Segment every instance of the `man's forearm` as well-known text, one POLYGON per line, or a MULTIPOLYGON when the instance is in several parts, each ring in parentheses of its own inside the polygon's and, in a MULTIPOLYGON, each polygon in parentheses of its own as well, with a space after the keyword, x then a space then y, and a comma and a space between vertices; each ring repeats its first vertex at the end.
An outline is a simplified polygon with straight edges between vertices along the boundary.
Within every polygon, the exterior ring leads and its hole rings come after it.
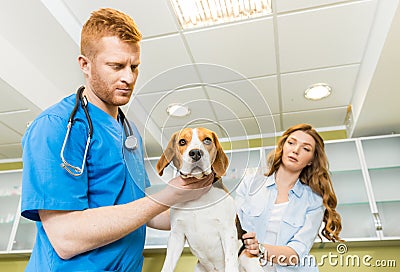
POLYGON ((64 259, 69 259, 79 254, 108 244, 120 239, 138 228, 155 216, 167 210, 168 207, 148 197, 146 197, 127 204, 89 209, 81 211, 38 211, 47 235, 54 248, 59 256, 64 259))

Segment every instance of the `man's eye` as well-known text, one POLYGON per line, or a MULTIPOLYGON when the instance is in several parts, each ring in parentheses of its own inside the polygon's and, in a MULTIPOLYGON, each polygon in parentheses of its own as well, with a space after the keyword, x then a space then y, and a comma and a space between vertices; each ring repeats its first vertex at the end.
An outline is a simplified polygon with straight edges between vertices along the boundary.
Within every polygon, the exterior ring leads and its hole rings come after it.
POLYGON ((118 70, 122 69, 123 66, 119 64, 113 64, 111 65, 110 65, 113 69, 118 70))
POLYGON ((211 145, 212 144, 212 140, 210 138, 206 137, 203 141, 204 144, 207 145, 211 145))
POLYGON ((186 140, 184 139, 180 139, 178 143, 181 147, 182 146, 186 145, 186 140))

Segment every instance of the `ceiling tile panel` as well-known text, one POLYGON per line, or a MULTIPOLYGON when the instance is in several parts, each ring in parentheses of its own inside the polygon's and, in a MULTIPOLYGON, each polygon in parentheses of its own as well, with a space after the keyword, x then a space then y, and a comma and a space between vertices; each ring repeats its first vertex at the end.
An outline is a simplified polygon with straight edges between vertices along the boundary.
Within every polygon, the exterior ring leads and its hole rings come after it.
POLYGON ((281 130, 279 123, 279 115, 274 115, 272 116, 256 116, 252 118, 248 118, 236 119, 221 121, 219 123, 222 128, 223 132, 222 137, 226 138, 235 137, 242 137, 243 140, 250 136, 259 136, 263 134, 269 134, 274 133, 281 130))
POLYGON ((276 77, 266 77, 253 80, 237 81, 206 86, 207 93, 211 101, 216 104, 216 108, 219 120, 231 119, 264 115, 270 115, 279 112, 279 102, 277 94, 277 84, 276 77))
POLYGON ((129 14, 135 21, 144 37, 155 36, 161 35, 167 33, 174 33, 178 32, 178 26, 175 19, 168 6, 167 0, 153 0, 149 1, 133 0, 128 1, 124 0, 115 0, 111 1, 107 0, 85 1, 79 0, 63 0, 66 5, 77 19, 82 26, 89 17, 91 12, 103 7, 111 7, 129 14))
POLYGON ((274 114, 280 113, 281 111, 279 101, 279 95, 276 76, 270 77, 265 77, 249 80, 254 83, 258 90, 262 95, 264 99, 257 101, 253 101, 252 107, 255 112, 259 115, 264 115, 266 111, 274 114), (264 106, 267 106, 263 103, 265 102, 267 103, 268 109, 264 106))
POLYGON ((138 95, 131 104, 130 108, 133 110, 136 108, 135 103, 140 103, 144 108, 148 110, 147 116, 155 122, 161 130, 166 127, 177 126, 183 127, 195 121, 201 120, 204 121, 216 120, 216 117, 208 99, 201 86, 182 90, 142 95, 138 95), (191 112, 188 116, 182 117, 172 117, 167 114, 167 108, 169 104, 179 103, 188 106, 191 112))
POLYGON ((40 113, 27 110, 23 111, 15 112, 8 114, 1 114, 0 112, 0 122, 1 122, 5 125, 11 128, 16 132, 22 135, 24 134, 29 123, 34 120, 34 118, 40 113))
POLYGON ((150 92, 173 89, 184 84, 196 82, 200 82, 194 68, 191 64, 191 60, 179 35, 171 35, 161 38, 146 40, 141 43, 141 60, 139 77, 136 86, 136 90, 139 90, 143 88, 143 92, 150 92))
POLYGON ((352 92, 356 81, 359 65, 348 65, 350 66, 345 66, 301 72, 281 75, 281 79, 283 112, 298 111, 344 106, 349 105, 353 94, 352 92), (331 86, 332 92, 330 96, 318 101, 313 101, 309 100, 304 97, 304 92, 308 87, 315 83, 325 83, 331 86))
POLYGON ((293 11, 301 9, 311 8, 320 6, 325 5, 329 5, 337 3, 341 3, 344 1, 342 0, 312 0, 314 1, 306 0, 295 0, 297 1, 289 0, 277 0, 276 3, 276 9, 278 13, 293 11))
POLYGON ((284 129, 286 129, 291 126, 301 123, 308 123, 312 125, 316 128, 330 127, 339 126, 344 126, 344 123, 347 112, 347 107, 337 107, 339 108, 315 110, 302 112, 286 113, 282 114, 283 125, 284 129))
POLYGON ((0 122, 0 136, 1 134, 0 141, 0 145, 11 144, 16 144, 20 143, 22 138, 22 134, 19 133, 13 129, 14 128, 9 127, 2 122, 0 122))
MULTIPOLYGON (((205 63, 225 67, 236 72, 231 75, 235 78, 230 78, 230 80, 237 80, 237 74, 241 74, 247 77, 252 77, 268 75, 276 73, 276 65, 273 28, 271 16, 261 19, 217 27, 207 28, 195 31, 184 33, 195 63, 205 63)), ((209 74, 203 74, 205 82, 215 81, 215 78, 208 80, 209 74)))
POLYGON ((7 83, 0 78, 0 97, 3 99, 0 99, 0 115, 3 113, 21 110, 25 110, 33 106, 27 99, 16 90, 7 83))
POLYGON ((374 16, 376 1, 358 1, 327 8, 315 9, 278 16, 279 46, 279 50, 281 69, 282 73, 301 70, 340 65, 357 63, 361 62, 374 16))

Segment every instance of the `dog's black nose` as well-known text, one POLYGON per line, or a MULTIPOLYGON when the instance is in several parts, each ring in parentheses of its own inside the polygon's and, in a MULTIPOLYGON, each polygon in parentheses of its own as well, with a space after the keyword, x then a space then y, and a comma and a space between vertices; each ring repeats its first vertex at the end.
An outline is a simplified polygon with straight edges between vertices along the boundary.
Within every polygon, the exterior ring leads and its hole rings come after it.
POLYGON ((199 159, 202 157, 203 153, 203 151, 199 149, 193 149, 189 151, 189 156, 195 161, 201 160, 199 159))

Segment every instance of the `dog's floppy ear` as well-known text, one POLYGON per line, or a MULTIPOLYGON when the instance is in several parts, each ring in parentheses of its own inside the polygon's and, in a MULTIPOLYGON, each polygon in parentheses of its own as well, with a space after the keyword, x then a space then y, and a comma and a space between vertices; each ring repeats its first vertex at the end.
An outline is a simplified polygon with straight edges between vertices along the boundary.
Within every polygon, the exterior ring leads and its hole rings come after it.
POLYGON ((213 132, 212 131, 213 140, 217 150, 217 153, 214 161, 212 165, 214 171, 218 177, 224 176, 228 167, 228 158, 225 153, 220 143, 219 142, 217 135, 213 132))
POLYGON ((164 151, 157 163, 156 168, 157 171, 160 176, 164 175, 163 174, 163 171, 169 164, 173 159, 175 155, 175 144, 176 138, 178 133, 174 133, 171 137, 171 138, 166 149, 164 151))

